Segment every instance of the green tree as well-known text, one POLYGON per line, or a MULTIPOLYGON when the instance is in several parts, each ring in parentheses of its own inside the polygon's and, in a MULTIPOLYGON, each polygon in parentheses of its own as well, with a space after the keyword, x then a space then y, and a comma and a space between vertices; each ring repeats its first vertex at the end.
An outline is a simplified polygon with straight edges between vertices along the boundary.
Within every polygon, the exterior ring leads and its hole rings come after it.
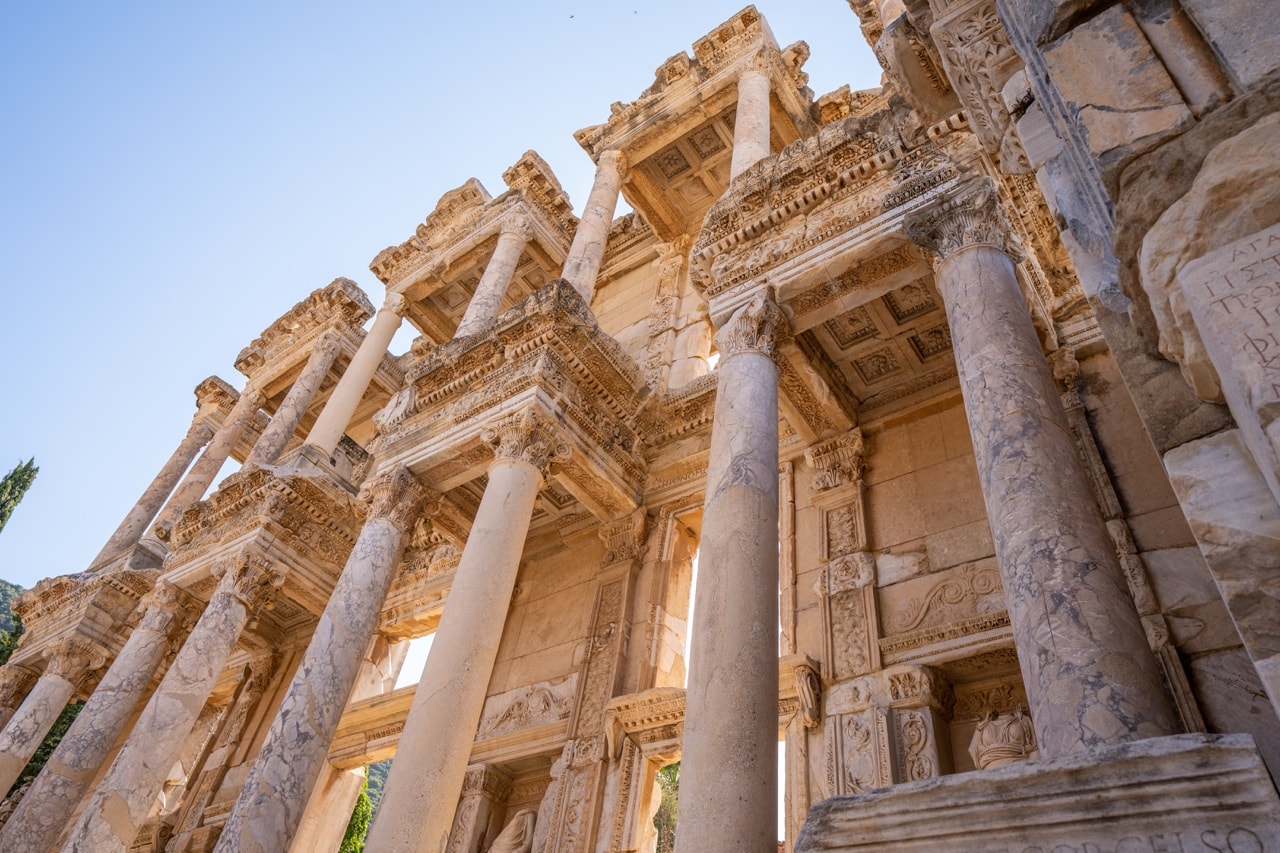
POLYGON ((373 815, 374 807, 368 793, 369 781, 366 770, 366 777, 339 849, 339 853, 362 853, 365 846, 365 840, 373 815))
POLYGON ((661 794, 661 802, 653 820, 657 833, 656 853, 672 853, 674 848, 679 780, 679 761, 658 771, 657 780, 661 794))
POLYGON ((0 530, 2 530, 18 504, 34 480, 39 469, 34 464, 34 457, 24 463, 20 463, 5 476, 0 482, 0 530))

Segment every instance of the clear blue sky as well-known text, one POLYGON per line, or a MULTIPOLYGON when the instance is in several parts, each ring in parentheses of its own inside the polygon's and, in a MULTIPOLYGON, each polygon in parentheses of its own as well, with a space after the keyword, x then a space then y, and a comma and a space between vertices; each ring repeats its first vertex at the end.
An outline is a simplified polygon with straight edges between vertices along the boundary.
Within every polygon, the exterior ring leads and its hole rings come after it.
MULTIPOLYGON (((492 191, 502 190, 501 172, 531 147, 555 170, 580 213, 594 168, 572 138, 573 130, 607 120, 612 101, 630 101, 651 84, 655 67, 740 9, 741 2, 702 2, 380 3, 73 3, 46 1, 0 5, 0 251, 4 365, 0 369, 0 473, 34 455, 41 473, 0 537, 0 577, 30 587, 40 577, 82 571, 181 439, 194 411, 193 387, 211 373, 242 385, 231 363, 241 348, 305 294, 341 275, 356 280, 378 304, 384 291, 366 266, 378 251, 409 236, 442 193, 474 175, 492 191)), ((758 5, 782 46, 800 38, 811 44, 810 85, 819 95, 848 82, 856 89, 879 85, 879 72, 845 0, 762 0, 758 5)))

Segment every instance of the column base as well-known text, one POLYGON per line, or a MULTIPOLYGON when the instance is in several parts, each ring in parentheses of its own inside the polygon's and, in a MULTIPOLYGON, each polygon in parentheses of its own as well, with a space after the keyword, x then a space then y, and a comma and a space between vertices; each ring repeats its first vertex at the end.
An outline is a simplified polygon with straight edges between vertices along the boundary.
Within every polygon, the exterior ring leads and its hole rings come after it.
POLYGON ((1235 851, 1280 849, 1280 799, 1250 735, 1198 735, 1153 738, 1050 761, 1028 762, 997 769, 953 775, 825 801, 812 807, 796 847, 796 852, 865 850, 1039 853, 1118 853, 1122 851, 1235 851))

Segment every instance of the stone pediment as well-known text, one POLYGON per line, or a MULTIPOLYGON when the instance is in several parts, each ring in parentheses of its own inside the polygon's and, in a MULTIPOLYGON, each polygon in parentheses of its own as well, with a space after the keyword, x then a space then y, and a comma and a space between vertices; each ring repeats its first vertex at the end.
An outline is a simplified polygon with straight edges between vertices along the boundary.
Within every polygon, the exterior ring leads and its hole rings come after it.
POLYGON ((495 420, 531 408, 562 431, 573 453, 557 467, 559 482, 592 513, 610 519, 634 509, 638 502, 645 468, 642 443, 634 422, 649 391, 641 381, 639 368, 614 339, 602 331, 579 294, 567 283, 557 279, 498 317, 496 323, 481 334, 455 339, 422 353, 406 367, 407 386, 379 417, 379 434, 372 448, 381 465, 404 464, 443 493, 484 474, 493 455, 480 436, 495 420))
POLYGON ((294 354, 305 351, 314 339, 328 329, 333 328, 358 332, 374 312, 374 306, 355 282, 339 277, 326 287, 314 291, 278 319, 236 357, 235 368, 244 375, 252 377, 270 363, 285 365, 295 360, 294 354))

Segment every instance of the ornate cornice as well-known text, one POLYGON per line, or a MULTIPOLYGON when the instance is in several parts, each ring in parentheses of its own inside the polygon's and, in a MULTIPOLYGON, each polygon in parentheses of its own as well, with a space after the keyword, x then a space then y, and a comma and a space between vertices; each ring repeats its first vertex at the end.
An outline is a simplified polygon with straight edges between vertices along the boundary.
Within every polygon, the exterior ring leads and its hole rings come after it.
POLYGON ((539 471, 544 478, 549 475, 552 464, 570 458, 571 450, 560 428, 552 424, 535 410, 527 409, 504 418, 481 431, 481 439, 493 449, 496 459, 518 460, 527 463, 539 471))
POLYGON ((259 555, 242 553, 235 557, 222 560, 215 564, 212 570, 215 577, 219 578, 217 593, 237 598, 251 614, 268 601, 285 582, 286 572, 283 566, 259 555))
POLYGON ((1021 261, 1024 256, 1000 208, 993 181, 989 177, 973 178, 963 184, 949 197, 920 212, 908 216, 904 221, 904 230, 909 239, 937 255, 939 260, 944 262, 965 248, 984 245, 999 249, 1009 254, 1015 263, 1021 261))
POLYGON ((772 288, 764 288, 730 318, 715 335, 715 342, 721 356, 722 364, 734 356, 746 352, 753 352, 777 361, 779 344, 783 338, 789 334, 789 326, 785 316, 778 305, 772 288))
POLYGON ((286 357, 328 329, 342 329, 354 335, 374 313, 373 305, 355 282, 339 277, 326 287, 314 291, 279 318, 236 357, 235 368, 246 376, 257 375, 264 366, 286 357))
POLYGON ((406 532, 429 504, 438 504, 439 495, 426 487, 404 466, 399 466, 367 480, 362 486, 358 499, 367 509, 367 520, 381 519, 390 523, 402 532, 406 532))

